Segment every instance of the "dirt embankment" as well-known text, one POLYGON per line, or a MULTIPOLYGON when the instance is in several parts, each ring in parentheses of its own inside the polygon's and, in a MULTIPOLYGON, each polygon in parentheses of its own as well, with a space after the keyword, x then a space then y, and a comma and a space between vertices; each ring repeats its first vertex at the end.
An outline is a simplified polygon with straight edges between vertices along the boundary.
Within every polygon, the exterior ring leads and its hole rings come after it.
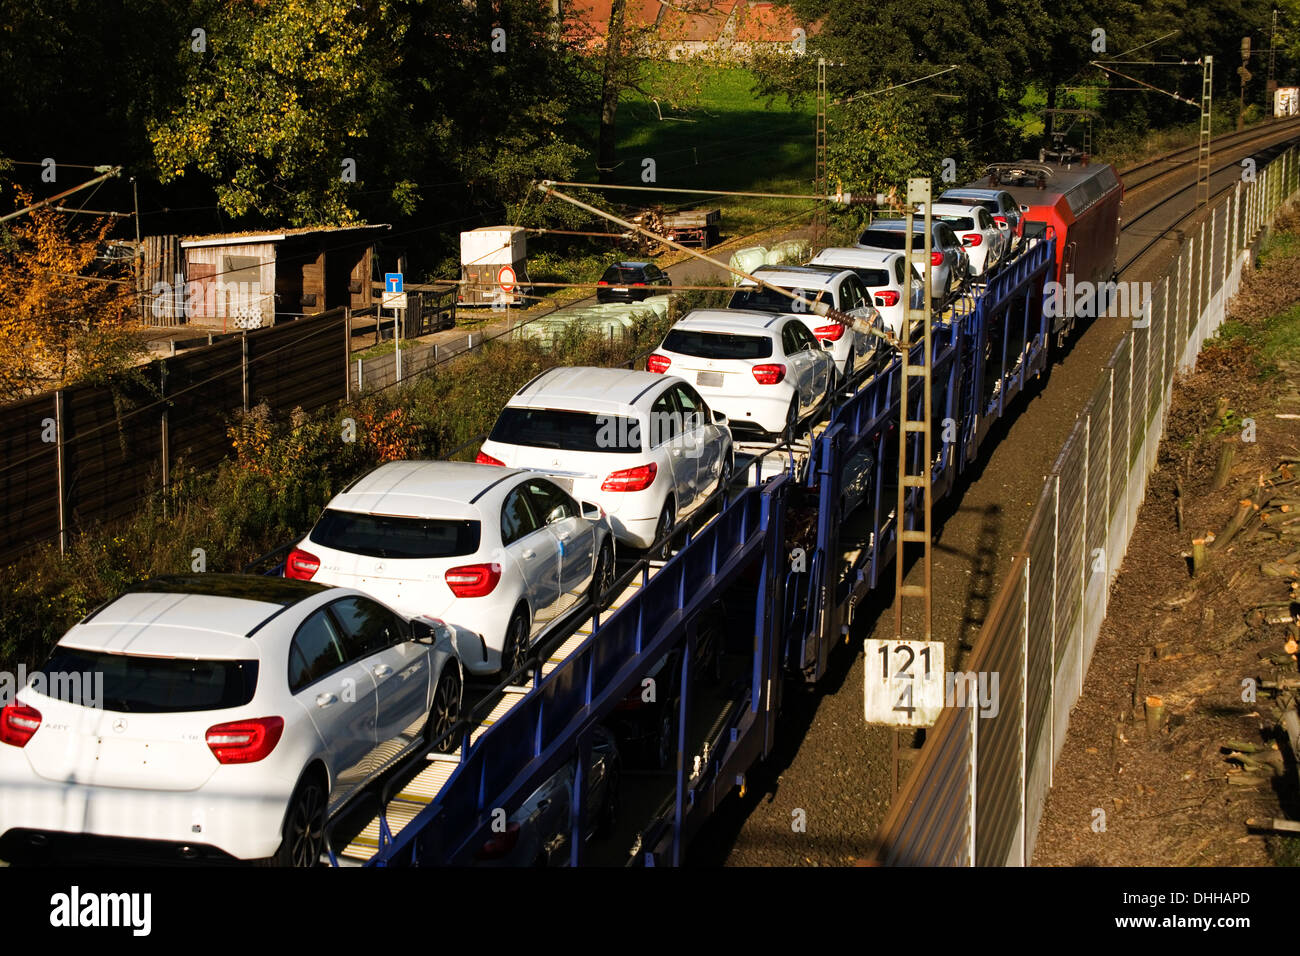
POLYGON ((1222 336, 1202 352, 1196 371, 1177 384, 1164 438, 1129 550, 1110 597, 1110 606, 1054 778, 1033 861, 1037 865, 1263 865, 1300 859, 1294 842, 1247 826, 1247 820, 1300 819, 1295 760, 1280 724, 1280 704, 1267 685, 1299 678, 1291 600, 1300 600, 1300 385, 1300 270, 1300 216, 1279 224, 1279 234, 1261 270, 1246 277, 1222 336), (1195 540, 1205 539, 1207 557, 1193 575, 1195 540))

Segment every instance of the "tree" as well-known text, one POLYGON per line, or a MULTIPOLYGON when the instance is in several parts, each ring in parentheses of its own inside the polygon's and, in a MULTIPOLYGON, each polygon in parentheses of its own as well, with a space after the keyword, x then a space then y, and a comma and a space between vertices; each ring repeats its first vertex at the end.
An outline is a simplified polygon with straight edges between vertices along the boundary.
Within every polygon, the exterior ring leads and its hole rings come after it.
MULTIPOLYGON (((80 229, 51 207, 43 207, 9 223, 0 254, 0 346, 7 359, 0 367, 0 400, 11 401, 40 390, 86 380, 101 380, 131 365, 141 349, 134 335, 134 285, 126 271, 97 270, 104 274, 87 275, 95 266, 96 255, 113 223, 108 217, 80 229)), ((32 203, 32 197, 21 189, 14 189, 14 208, 22 208, 32 203)))
POLYGON ((415 183, 364 148, 370 136, 403 135, 407 113, 394 95, 395 52, 410 23, 404 11, 383 0, 283 0, 269 5, 247 0, 209 6, 203 50, 187 36, 180 57, 187 71, 182 104, 149 126, 161 180, 166 183, 192 169, 211 178, 221 207, 237 219, 252 216, 299 225, 356 222, 358 196, 368 187, 379 190, 397 209, 408 213, 414 209, 415 183))

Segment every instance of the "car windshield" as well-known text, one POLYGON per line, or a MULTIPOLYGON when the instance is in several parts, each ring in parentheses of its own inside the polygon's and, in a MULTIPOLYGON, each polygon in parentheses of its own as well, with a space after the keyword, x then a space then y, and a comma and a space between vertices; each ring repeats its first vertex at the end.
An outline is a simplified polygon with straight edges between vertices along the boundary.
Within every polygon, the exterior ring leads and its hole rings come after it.
POLYGON ((34 675, 28 686, 39 692, 62 701, 122 712, 141 713, 173 713, 220 710, 244 706, 252 700, 257 683, 258 662, 254 660, 223 660, 163 658, 96 651, 58 646, 42 669, 34 675))
MULTIPOLYGON (((760 287, 748 287, 736 291, 728 304, 728 308, 785 313, 797 311, 796 304, 788 295, 760 287)), ((813 302, 820 301, 825 294, 824 290, 815 292, 806 289, 799 293, 794 288, 789 291, 813 302)))
POLYGON ((349 553, 372 557, 402 559, 424 559, 452 557, 472 554, 480 548, 480 522, 473 520, 424 518, 370 514, 327 509, 310 533, 310 541, 325 547, 349 553))
POLYGON ((610 284, 627 284, 646 280, 641 268, 626 268, 614 266, 608 268, 602 276, 601 281, 610 284))
POLYGON ((548 448, 572 452, 625 453, 642 451, 638 421, 634 418, 578 411, 508 407, 502 411, 489 437, 490 441, 511 445, 548 448))
POLYGON ((953 228, 957 230, 971 230, 975 229, 975 225, 974 221, 971 217, 967 217, 945 214, 934 217, 947 223, 953 228))
POLYGON ((674 329, 668 333, 661 348, 665 351, 704 358, 744 360, 770 357, 773 353, 772 340, 768 337, 720 332, 674 329))

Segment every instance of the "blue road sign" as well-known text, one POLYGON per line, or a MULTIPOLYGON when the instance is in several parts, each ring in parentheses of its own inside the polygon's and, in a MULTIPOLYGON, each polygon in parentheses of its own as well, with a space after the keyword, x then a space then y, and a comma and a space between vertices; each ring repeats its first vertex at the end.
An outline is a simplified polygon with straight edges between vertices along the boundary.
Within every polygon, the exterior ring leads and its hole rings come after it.
POLYGON ((402 293, 404 291, 403 282, 403 273, 385 273, 385 291, 392 294, 402 293))

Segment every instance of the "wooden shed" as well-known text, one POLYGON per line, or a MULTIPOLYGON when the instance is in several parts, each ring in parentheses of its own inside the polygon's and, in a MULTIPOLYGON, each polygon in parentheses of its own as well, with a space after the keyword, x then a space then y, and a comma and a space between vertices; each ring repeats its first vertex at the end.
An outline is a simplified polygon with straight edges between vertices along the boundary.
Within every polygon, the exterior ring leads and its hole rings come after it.
POLYGON ((266 232, 184 237, 181 242, 187 288, 186 320, 201 324, 219 324, 226 328, 259 327, 344 306, 360 309, 370 306, 375 242, 379 232, 392 228, 388 225, 310 227, 266 232))

